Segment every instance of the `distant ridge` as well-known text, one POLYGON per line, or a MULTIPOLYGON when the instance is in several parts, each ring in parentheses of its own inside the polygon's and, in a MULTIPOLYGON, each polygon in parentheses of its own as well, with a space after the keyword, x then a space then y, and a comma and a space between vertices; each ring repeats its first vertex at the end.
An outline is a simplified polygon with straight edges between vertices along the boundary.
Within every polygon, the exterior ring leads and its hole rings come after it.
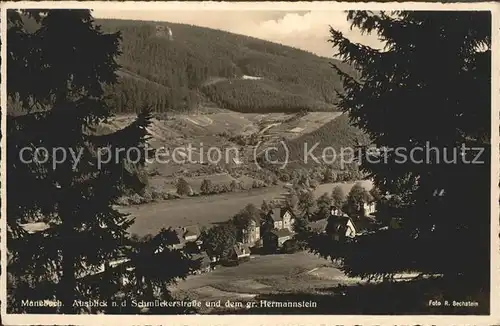
POLYGON ((173 23, 100 19, 96 21, 105 32, 121 32, 123 38, 122 45, 122 54, 118 60, 122 67, 119 74, 120 84, 106 87, 112 105, 119 112, 128 112, 136 110, 145 105, 151 105, 156 112, 177 111, 186 111, 206 105, 243 112, 260 112, 336 111, 337 90, 341 90, 340 78, 330 66, 331 61, 349 71, 348 67, 332 59, 323 58, 302 50, 250 37, 202 27, 173 23))

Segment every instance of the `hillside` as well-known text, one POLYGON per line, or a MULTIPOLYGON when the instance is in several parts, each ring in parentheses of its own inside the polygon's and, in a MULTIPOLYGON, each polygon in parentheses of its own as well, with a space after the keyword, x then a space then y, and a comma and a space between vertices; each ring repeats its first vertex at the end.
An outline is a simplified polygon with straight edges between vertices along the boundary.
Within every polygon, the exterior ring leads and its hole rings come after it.
POLYGON ((122 67, 120 74, 120 83, 107 88, 113 105, 120 112, 128 112, 136 110, 144 105, 152 105, 156 112, 175 111, 185 111, 203 106, 219 107, 241 112, 259 112, 335 111, 336 93, 341 87, 341 81, 329 64, 334 60, 320 57, 308 52, 253 38, 212 29, 181 24, 117 20, 96 20, 105 32, 113 32, 120 31, 122 35, 122 54, 118 60, 122 67))
POLYGON ((326 123, 312 132, 302 134, 298 137, 285 140, 286 152, 281 145, 278 152, 274 154, 274 159, 280 162, 289 161, 288 168, 315 165, 319 163, 314 160, 316 157, 320 164, 332 165, 336 170, 343 167, 347 168, 355 154, 350 150, 354 150, 358 142, 364 144, 371 143, 368 135, 358 128, 352 125, 347 114, 341 114, 340 116, 326 123), (345 160, 343 165, 340 157, 344 152, 345 160))

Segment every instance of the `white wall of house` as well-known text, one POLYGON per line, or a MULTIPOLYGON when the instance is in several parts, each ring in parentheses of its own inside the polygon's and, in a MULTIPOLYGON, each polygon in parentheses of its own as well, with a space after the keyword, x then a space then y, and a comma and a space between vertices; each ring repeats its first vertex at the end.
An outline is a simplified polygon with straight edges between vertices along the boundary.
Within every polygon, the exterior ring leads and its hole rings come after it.
POLYGON ((349 220, 347 223, 346 237, 351 237, 351 238, 356 236, 356 229, 354 225, 350 219, 349 220))
POLYGON ((290 212, 287 211, 283 216, 283 228, 286 228, 290 230, 291 232, 292 228, 292 225, 291 216, 290 212))
POLYGON ((375 203, 364 203, 363 207, 364 215, 366 216, 374 213, 375 211, 375 203))
POLYGON ((198 237, 195 235, 191 236, 186 236, 185 239, 187 241, 193 241, 197 240, 198 237))

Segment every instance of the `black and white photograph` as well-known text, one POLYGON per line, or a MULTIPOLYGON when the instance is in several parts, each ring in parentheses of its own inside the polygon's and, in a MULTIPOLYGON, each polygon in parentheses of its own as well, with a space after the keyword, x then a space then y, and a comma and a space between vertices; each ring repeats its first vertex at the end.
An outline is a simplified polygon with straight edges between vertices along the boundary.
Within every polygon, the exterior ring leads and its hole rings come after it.
POLYGON ((48 318, 47 324, 76 324, 72 318, 114 318, 112 324, 140 324, 157 315, 192 315, 359 316, 403 316, 475 317, 473 324, 492 320, 498 295, 498 163, 498 65, 491 56, 499 29, 494 4, 430 5, 332 3, 139 3, 100 2, 12 3, 2 6, 2 235, 2 321, 10 325, 42 323, 33 317, 48 318))

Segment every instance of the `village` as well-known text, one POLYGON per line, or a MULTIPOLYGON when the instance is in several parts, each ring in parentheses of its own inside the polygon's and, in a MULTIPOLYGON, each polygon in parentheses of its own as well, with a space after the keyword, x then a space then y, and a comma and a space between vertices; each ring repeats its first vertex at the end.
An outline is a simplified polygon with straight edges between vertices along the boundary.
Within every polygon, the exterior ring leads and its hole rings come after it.
MULTIPOLYGON (((346 198, 339 189, 334 189, 328 210, 324 208, 328 197, 326 193, 317 200, 319 209, 313 213, 292 206, 286 199, 274 204, 277 207, 270 207, 265 201, 260 209, 251 204, 247 205, 239 214, 224 223, 220 223, 208 228, 197 225, 178 226, 174 228, 176 238, 175 243, 171 245, 171 249, 183 250, 192 255, 193 259, 200 261, 200 268, 193 274, 201 274, 215 269, 220 265, 227 267, 235 266, 248 261, 255 255, 268 255, 293 253, 306 249, 300 242, 305 237, 303 233, 311 231, 327 234, 338 241, 347 238, 353 238, 367 231, 381 226, 376 219, 377 204, 382 198, 375 199, 367 190, 356 184, 346 198), (217 240, 211 239, 218 236, 222 236, 217 240), (224 229, 229 232, 224 234, 224 229)), ((296 206, 303 207, 309 204, 299 202, 296 206)), ((299 201, 304 199, 299 196, 299 201)))

